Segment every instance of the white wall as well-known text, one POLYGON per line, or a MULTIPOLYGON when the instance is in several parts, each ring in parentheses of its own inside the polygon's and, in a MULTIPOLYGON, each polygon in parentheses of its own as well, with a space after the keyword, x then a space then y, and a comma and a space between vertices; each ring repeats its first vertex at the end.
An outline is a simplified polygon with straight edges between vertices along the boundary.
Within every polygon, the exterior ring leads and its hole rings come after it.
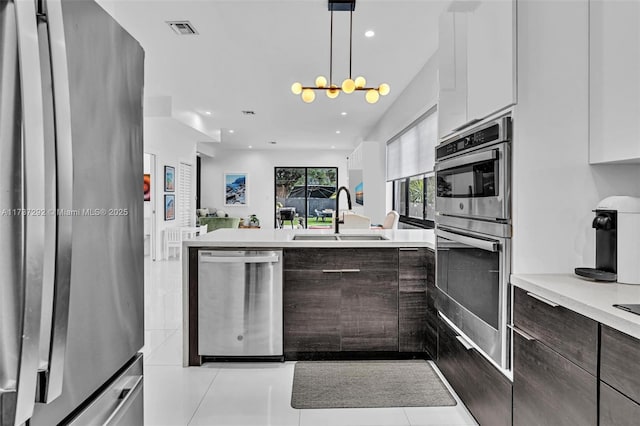
POLYGON ((515 108, 513 154, 513 203, 514 225, 513 248, 513 273, 572 273, 574 267, 593 267, 595 263, 595 234, 591 226, 594 209, 599 200, 611 195, 640 195, 640 165, 589 166, 588 161, 588 4, 586 0, 568 1, 518 1, 518 103, 515 108))
POLYGON ((164 255, 162 251, 163 231, 168 227, 176 226, 176 221, 164 221, 164 165, 175 167, 176 179, 176 206, 176 218, 178 214, 177 197, 188 196, 192 203, 192 209, 195 213, 195 181, 196 159, 196 144, 207 137, 172 118, 166 118, 144 117, 144 152, 156 155, 156 170, 152 171, 152 188, 151 203, 156 212, 156 237, 155 241, 156 251, 156 260, 162 259, 164 255), (181 194, 178 189, 178 170, 180 161, 193 166, 192 190, 190 194, 181 194))
MULTIPOLYGON (((348 151, 334 150, 218 150, 215 158, 201 157, 201 206, 222 209, 231 216, 244 218, 255 213, 261 221, 261 228, 273 229, 275 211, 274 188, 274 167, 338 167, 338 186, 346 186, 348 181, 347 168, 347 161, 348 151), (248 206, 224 206, 224 191, 223 176, 224 172, 248 172, 247 188, 248 192, 248 206)), ((341 197, 341 209, 346 208, 346 197, 341 197)))
MULTIPOLYGON (((353 209, 356 213, 368 216, 371 220, 371 224, 380 224, 384 222, 386 214, 389 210, 386 205, 386 191, 382 189, 386 187, 385 178, 385 156, 381 154, 380 143, 365 141, 360 144, 349 156, 348 165, 349 169, 359 171, 361 180, 363 182, 364 202, 363 206, 356 204, 354 197, 353 209)), ((349 188, 353 191, 354 186, 360 182, 349 182, 349 188)), ((352 192, 352 198, 356 194, 352 192)))
MULTIPOLYGON (((438 61, 436 52, 425 64, 407 87, 389 108, 370 133, 366 136, 365 141, 379 141, 379 162, 382 179, 386 181, 386 143, 394 136, 438 103, 438 61)), ((392 209, 392 185, 388 182, 384 189, 380 187, 380 193, 386 195, 384 202, 384 211, 386 212, 392 209)))

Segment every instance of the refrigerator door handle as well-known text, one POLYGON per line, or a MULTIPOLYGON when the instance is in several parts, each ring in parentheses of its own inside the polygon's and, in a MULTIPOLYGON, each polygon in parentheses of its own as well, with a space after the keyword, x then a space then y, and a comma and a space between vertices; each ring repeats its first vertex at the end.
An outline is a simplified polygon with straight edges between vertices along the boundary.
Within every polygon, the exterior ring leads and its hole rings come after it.
POLYGON ((106 421, 103 426, 114 426, 120 424, 120 419, 126 414, 128 407, 132 404, 136 397, 142 390, 143 376, 138 376, 134 383, 130 388, 126 388, 121 391, 118 405, 106 421))
POLYGON ((19 363, 16 392, 14 424, 21 425, 31 418, 34 409, 39 355, 40 327, 43 288, 44 238, 45 220, 44 141, 44 126, 41 73, 35 2, 31 1, 14 1, 17 33, 23 119, 24 211, 24 279, 22 331, 20 340, 19 363))
POLYGON ((55 155, 50 160, 55 162, 52 168, 55 172, 56 189, 55 213, 51 214, 54 223, 46 230, 55 232, 55 246, 51 248, 54 261, 54 279, 45 281, 54 288, 45 289, 45 294, 51 294, 50 298, 44 300, 50 304, 43 309, 42 332, 43 338, 40 343, 41 357, 46 368, 39 372, 37 402, 49 403, 60 396, 62 392, 68 325, 71 272, 72 215, 57 212, 73 211, 73 169, 69 78, 61 4, 61 0, 46 0, 47 24, 42 24, 48 39, 42 40, 42 46, 48 46, 48 55, 51 59, 51 84, 53 88, 53 102, 55 126, 55 155))

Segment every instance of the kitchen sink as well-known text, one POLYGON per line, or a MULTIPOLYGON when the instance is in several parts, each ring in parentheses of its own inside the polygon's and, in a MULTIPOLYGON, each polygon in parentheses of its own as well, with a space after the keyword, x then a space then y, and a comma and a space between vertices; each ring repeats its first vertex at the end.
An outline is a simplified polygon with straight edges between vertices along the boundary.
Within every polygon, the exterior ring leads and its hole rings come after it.
POLYGON ((365 235, 325 235, 297 234, 299 235, 294 235, 293 240, 310 241, 377 241, 388 240, 388 238, 384 236, 380 235, 373 235, 369 234, 365 235))
POLYGON ((339 235, 338 238, 339 240, 348 241, 375 241, 388 240, 388 238, 384 236, 380 235, 339 235))
POLYGON ((294 235, 293 240, 317 241, 333 241, 337 240, 337 236, 333 235, 314 235, 304 234, 294 235))

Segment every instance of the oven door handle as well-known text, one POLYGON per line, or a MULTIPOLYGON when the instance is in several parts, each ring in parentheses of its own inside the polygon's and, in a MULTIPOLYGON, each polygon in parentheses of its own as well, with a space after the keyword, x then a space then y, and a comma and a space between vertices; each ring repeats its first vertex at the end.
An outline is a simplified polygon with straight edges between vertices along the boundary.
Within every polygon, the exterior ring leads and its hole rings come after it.
POLYGON ((462 166, 476 163, 491 160, 496 160, 498 157, 499 149, 494 149, 490 150, 461 156, 462 157, 443 161, 436 165, 436 171, 441 171, 462 166))
POLYGON ((457 242, 477 248, 483 250, 491 252, 497 252, 500 246, 500 242, 483 240, 459 234, 438 229, 437 232, 437 236, 441 237, 457 242))

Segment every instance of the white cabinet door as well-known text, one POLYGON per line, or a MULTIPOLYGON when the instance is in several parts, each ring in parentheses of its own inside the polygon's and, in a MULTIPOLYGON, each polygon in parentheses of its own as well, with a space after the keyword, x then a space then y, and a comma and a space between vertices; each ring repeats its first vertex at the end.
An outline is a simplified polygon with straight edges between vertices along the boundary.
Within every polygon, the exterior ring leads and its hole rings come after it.
POLYGON ((478 120, 498 111, 515 103, 515 7, 514 0, 489 0, 476 3, 476 7, 468 12, 467 33, 467 108, 468 114, 467 121, 478 120))
POLYGON ((640 163, 640 1, 636 0, 611 1, 607 0, 590 0, 590 93, 589 97, 590 109, 590 163, 622 163, 627 162, 640 163))
POLYGON ((440 16, 439 27, 439 47, 438 51, 439 69, 438 134, 439 139, 451 133, 454 129, 464 125, 467 121, 467 69, 466 64, 467 58, 466 45, 467 41, 466 24, 467 18, 466 14, 447 11, 440 16))
POLYGON ((515 0, 487 0, 485 1, 453 1, 441 16, 439 24, 439 126, 438 136, 442 138, 456 130, 488 116, 515 103, 515 0))

